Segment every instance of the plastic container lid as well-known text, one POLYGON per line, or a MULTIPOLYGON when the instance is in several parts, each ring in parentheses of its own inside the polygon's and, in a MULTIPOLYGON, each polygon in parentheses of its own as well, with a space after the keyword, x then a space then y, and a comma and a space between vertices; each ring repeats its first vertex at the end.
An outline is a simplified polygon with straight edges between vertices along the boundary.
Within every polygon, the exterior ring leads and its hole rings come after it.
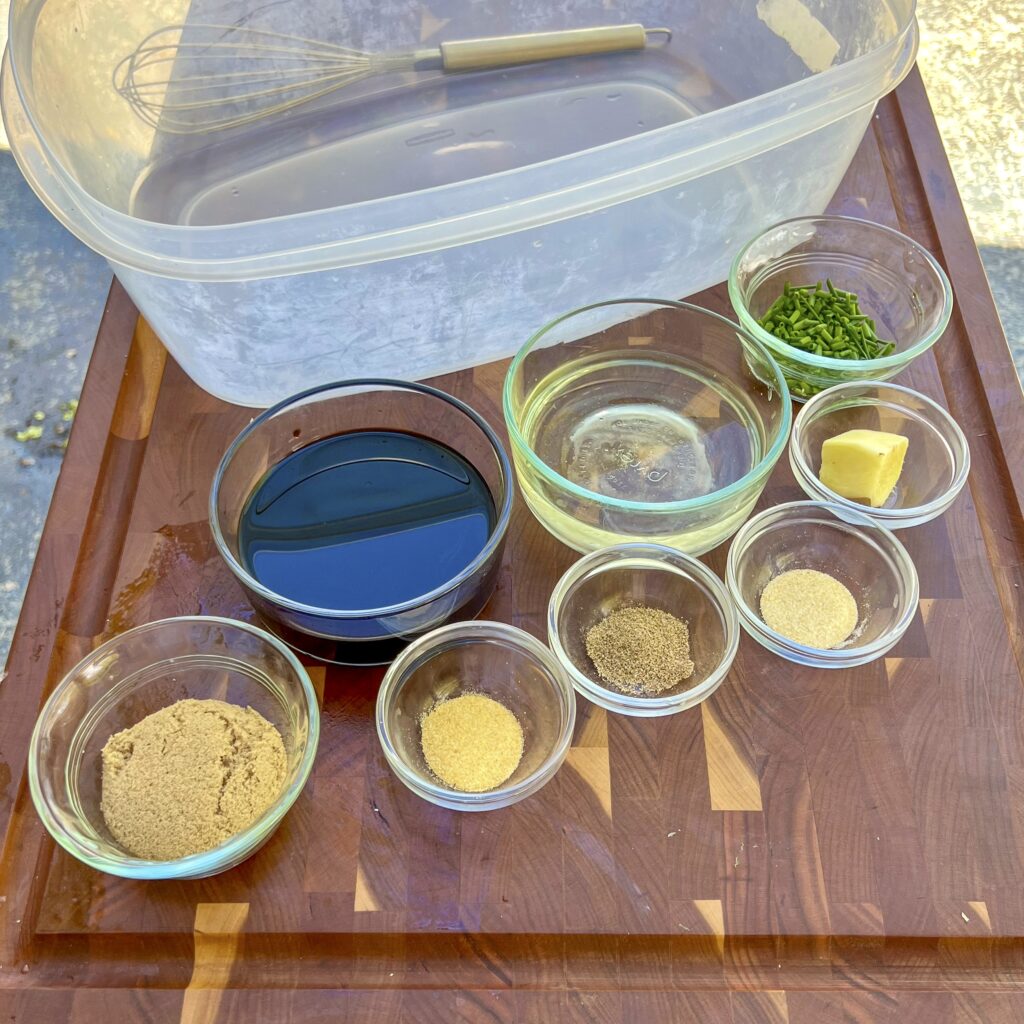
MULTIPOLYGON (((153 12, 126 7, 84 14, 73 0, 15 0, 2 80, 3 116, 20 169, 48 207, 70 230, 112 261, 153 274, 193 280, 238 281, 352 266, 448 248, 579 216, 680 184, 785 144, 875 102, 908 72, 918 41, 912 0, 865 0, 843 5, 797 0, 690 4, 669 0, 643 12, 646 20, 675 28, 672 43, 658 52, 573 59, 507 71, 401 77, 398 85, 379 79, 299 109, 281 131, 269 122, 210 136, 165 137, 142 123, 112 88, 108 72, 153 26, 153 12), (351 121, 335 159, 339 179, 350 165, 362 176, 408 155, 410 136, 387 132, 396 125, 418 126, 438 120, 457 136, 475 124, 498 125, 495 134, 518 142, 519 157, 494 161, 481 143, 472 159, 427 135, 433 161, 461 159, 461 170, 447 168, 436 185, 421 173, 431 160, 413 160, 409 177, 396 172, 375 197, 343 203, 310 138, 341 110, 351 121), (608 102, 627 100, 635 110, 655 110, 657 127, 648 130, 642 117, 632 134, 569 152, 550 104, 589 95, 596 86, 608 102), (244 195, 248 172, 218 171, 218 162, 239 151, 256 152, 256 173, 301 184, 309 193, 286 212, 264 217, 250 207, 237 222, 198 224, 236 189, 244 195), (205 188, 161 220, 145 216, 146 184, 173 162, 206 173, 205 188), (833 64, 818 74, 807 35, 816 26, 835 46, 833 64), (307 150, 292 170, 277 164, 297 158, 294 125, 301 125, 307 150), (325 197, 321 207, 309 183, 316 179, 325 197), (359 121, 371 107, 381 124, 359 121)), ((305 34, 377 50, 436 45, 438 41, 496 33, 492 10, 435 12, 411 3, 406 17, 387 19, 370 0, 353 3, 343 25, 334 5, 314 0, 303 12, 305 34)), ((517 5, 518 31, 634 21, 636 12, 609 10, 597 0, 566 13, 517 5)), ((209 19, 194 2, 189 19, 229 23, 257 9, 245 0, 226 0, 209 19)), ((599 110, 593 121, 595 137, 616 131, 599 110)), ((299 32, 273 23, 275 11, 259 7, 261 27, 299 32)), ((261 192, 270 197, 276 191, 264 177, 261 192)))

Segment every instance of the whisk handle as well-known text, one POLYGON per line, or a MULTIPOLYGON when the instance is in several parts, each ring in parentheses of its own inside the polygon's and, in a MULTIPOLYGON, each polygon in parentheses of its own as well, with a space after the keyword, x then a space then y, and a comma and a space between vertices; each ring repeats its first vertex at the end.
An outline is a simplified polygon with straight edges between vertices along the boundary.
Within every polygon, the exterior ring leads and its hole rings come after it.
POLYGON ((618 25, 442 42, 440 47, 444 70, 461 71, 514 65, 571 56, 644 49, 647 42, 648 30, 641 24, 618 25))

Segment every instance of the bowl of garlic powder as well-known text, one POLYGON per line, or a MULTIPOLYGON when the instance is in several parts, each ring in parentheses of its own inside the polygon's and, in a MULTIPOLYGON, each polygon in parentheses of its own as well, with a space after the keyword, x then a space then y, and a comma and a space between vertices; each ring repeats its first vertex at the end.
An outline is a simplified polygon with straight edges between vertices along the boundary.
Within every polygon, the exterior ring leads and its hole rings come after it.
POLYGON ((69 672, 44 706, 32 736, 29 758, 30 791, 37 811, 52 837, 74 857, 101 871, 135 879, 202 878, 231 868, 253 854, 270 838, 298 796, 309 776, 319 737, 318 700, 307 673, 285 644, 255 626, 217 617, 183 617, 158 621, 132 629, 102 644, 69 672))
POLYGON ((751 519, 736 535, 728 555, 726 581, 745 631, 765 648, 792 662, 822 668, 847 668, 871 662, 887 653, 905 633, 918 610, 919 578, 909 553, 892 532, 851 509, 825 502, 801 501, 771 507, 751 519))

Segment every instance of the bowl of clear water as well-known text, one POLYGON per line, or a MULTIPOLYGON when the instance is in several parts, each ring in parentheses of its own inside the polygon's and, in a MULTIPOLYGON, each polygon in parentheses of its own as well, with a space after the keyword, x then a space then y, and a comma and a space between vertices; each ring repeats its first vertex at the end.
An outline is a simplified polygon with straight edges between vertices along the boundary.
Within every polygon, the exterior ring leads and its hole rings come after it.
POLYGON ((557 319, 537 332, 515 356, 505 381, 503 405, 518 480, 525 500, 538 520, 561 541, 583 553, 627 540, 658 542, 694 555, 708 551, 733 534, 749 515, 788 439, 791 421, 790 395, 782 373, 765 346, 731 321, 697 306, 668 300, 624 299, 584 307, 557 319))

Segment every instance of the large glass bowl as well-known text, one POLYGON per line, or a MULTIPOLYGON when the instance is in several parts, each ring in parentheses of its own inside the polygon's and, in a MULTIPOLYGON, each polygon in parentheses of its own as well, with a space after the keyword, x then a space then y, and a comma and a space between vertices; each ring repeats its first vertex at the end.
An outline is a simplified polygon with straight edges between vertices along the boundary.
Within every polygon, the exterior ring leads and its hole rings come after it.
POLYGON ((851 381, 891 379, 932 346, 944 332, 952 312, 952 292, 949 280, 933 256, 909 237, 882 225, 842 215, 790 219, 769 227, 740 250, 732 265, 728 285, 730 299, 740 324, 772 352, 785 375, 795 401, 803 401, 825 388, 851 381), (783 292, 786 283, 799 287, 829 280, 839 289, 857 294, 861 312, 874 320, 878 338, 896 343, 892 355, 875 359, 844 360, 799 350, 765 330, 757 322, 783 292))
POLYGON ((839 507, 858 512, 878 524, 893 530, 919 525, 945 513, 967 482, 971 455, 965 435, 949 413, 921 393, 893 384, 868 382, 841 385, 818 394, 805 405, 795 419, 789 450, 790 463, 796 480, 811 499, 831 502, 839 507), (847 499, 824 485, 819 478, 823 441, 852 429, 879 430, 908 437, 909 444, 901 476, 883 507, 875 508, 847 499))
POLYGON ((231 868, 253 854, 273 833, 307 782, 319 740, 319 714, 317 697, 306 672, 291 651, 276 638, 251 625, 215 617, 182 617, 162 620, 134 628, 102 644, 68 672, 44 706, 32 735, 29 753, 29 781, 33 802, 47 830, 68 853, 97 870, 134 879, 184 879, 205 877, 231 868), (217 699, 256 710, 280 731, 286 752, 287 772, 279 797, 252 825, 211 850, 166 862, 139 858, 127 853, 111 836, 101 812, 101 750, 111 735, 178 701, 189 699, 217 699))
POLYGON ((738 610, 741 625, 761 646, 790 661, 819 668, 848 668, 874 661, 892 648, 903 636, 917 612, 919 593, 918 575, 908 552, 891 532, 857 513, 828 503, 804 501, 774 506, 751 519, 737 534, 728 554, 726 584, 738 610), (800 569, 816 570, 832 576, 848 588, 858 605, 858 622, 850 638, 834 649, 819 649, 796 642, 770 628, 761 617, 760 600, 765 586, 780 573, 800 569))
POLYGON ((400 780, 417 795, 437 805, 456 810, 483 811, 509 806, 539 790, 554 776, 566 756, 572 736, 576 711, 575 694, 564 672, 550 650, 525 631, 499 622, 478 621, 446 625, 412 643, 390 666, 379 689, 376 710, 377 733, 387 761, 400 780), (502 786, 483 792, 461 792, 445 785, 428 768, 421 748, 421 718, 439 701, 470 692, 492 697, 515 714, 524 732, 524 751, 517 769, 502 786))
POLYGON ((210 496, 209 515, 217 549, 241 584, 266 627, 301 652, 318 659, 345 664, 366 665, 387 663, 412 639, 450 620, 475 617, 489 598, 496 584, 513 498, 512 467, 495 431, 476 411, 452 396, 423 384, 382 379, 344 381, 308 390, 271 407, 251 422, 228 448, 217 470, 210 496), (326 608, 305 604, 270 590, 247 570, 240 555, 239 523, 246 501, 268 472, 285 457, 321 439, 350 432, 371 430, 404 432, 423 436, 456 451, 478 471, 490 492, 496 519, 484 548, 461 572, 433 590, 397 604, 346 608, 326 608))
POLYGON ((701 561, 662 545, 634 543, 599 550, 582 557, 563 575, 551 594, 548 611, 548 632, 550 645, 580 694, 609 711, 637 717, 658 717, 683 711, 707 699, 723 683, 737 652, 740 633, 737 613, 722 581, 701 561), (658 608, 686 621, 690 631, 690 655, 694 663, 694 674, 668 691, 652 696, 630 694, 602 681, 586 650, 586 635, 593 625, 622 608, 640 606, 658 608))
POLYGON ((706 552, 731 535, 750 513, 787 441, 792 410, 786 383, 766 346, 728 320, 696 306, 667 300, 624 299, 581 308, 550 323, 530 339, 513 359, 504 386, 503 407, 520 488, 535 517, 559 540, 584 553, 624 541, 658 542, 694 555, 706 552))

